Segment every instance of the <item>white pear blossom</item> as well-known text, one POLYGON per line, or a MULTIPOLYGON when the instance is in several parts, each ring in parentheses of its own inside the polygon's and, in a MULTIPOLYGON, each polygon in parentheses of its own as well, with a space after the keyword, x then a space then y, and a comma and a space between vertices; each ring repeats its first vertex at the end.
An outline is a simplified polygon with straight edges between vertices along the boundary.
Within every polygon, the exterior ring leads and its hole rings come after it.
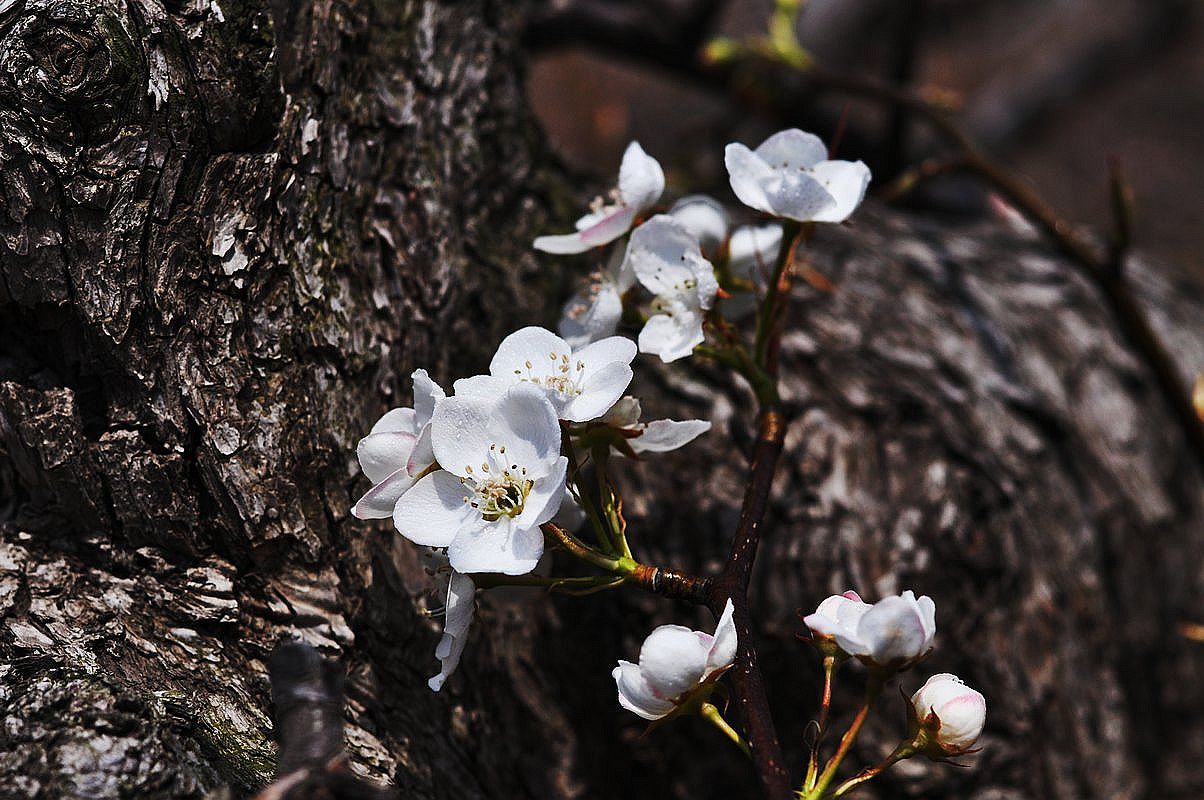
POLYGON ((439 692, 446 680, 457 668, 465 646, 475 607, 475 585, 470 577, 454 570, 450 565, 447 555, 439 550, 431 549, 424 556, 426 568, 434 577, 436 586, 435 595, 445 599, 442 609, 432 609, 431 613, 444 615, 444 630, 434 653, 441 663, 440 672, 428 680, 429 689, 439 692))
POLYGON ((651 307, 652 315, 643 328, 638 338, 640 351, 655 354, 668 363, 687 356, 705 339, 702 327, 704 312, 710 308, 719 289, 711 263, 702 256, 698 242, 679 222, 666 215, 657 215, 633 231, 627 255, 638 279, 655 297, 651 307))
POLYGON ((554 254, 576 254, 608 243, 627 233, 638 215, 654 205, 659 199, 664 189, 664 174, 658 162, 646 153, 637 142, 631 142, 625 152, 622 160, 617 187, 611 193, 609 205, 601 198, 596 199, 590 212, 576 222, 576 233, 538 237, 534 242, 535 249, 554 254))
POLYGON ((733 191, 744 204, 768 214, 803 222, 843 222, 863 200, 871 173, 865 163, 828 160, 826 145, 816 136, 797 129, 790 129, 773 134, 753 151, 741 143, 728 144, 725 150, 725 161, 733 191))
POLYGON ((531 385, 515 385, 492 398, 451 396, 438 404, 431 423, 433 451, 441 468, 419 479, 398 501, 392 518, 402 536, 420 545, 447 548, 451 567, 462 573, 495 572, 524 575, 535 567, 543 553, 544 539, 539 527, 558 512, 565 490, 567 459, 560 455, 561 432, 556 413, 543 390, 531 385))
POLYGON ((625 396, 601 419, 604 423, 635 435, 625 440, 634 453, 651 452, 667 452, 683 446, 709 430, 711 426, 710 421, 696 420, 678 421, 667 419, 641 423, 641 405, 637 398, 625 396))
POLYGON ((616 246, 605 269, 592 276, 589 284, 581 291, 572 296, 563 308, 559 329, 560 334, 574 349, 613 335, 622 317, 622 297, 635 283, 635 276, 626 258, 626 246, 616 246))
POLYGON ((620 660, 611 675, 617 683, 619 704, 644 719, 655 720, 669 715, 696 690, 705 685, 710 685, 734 662, 737 644, 737 635, 733 620, 733 606, 729 599, 713 635, 676 625, 664 625, 657 628, 648 636, 641 647, 638 664, 620 660))
POLYGON ((393 408, 381 418, 357 447, 357 455, 362 470, 374 485, 352 508, 352 514, 361 519, 380 519, 392 516, 396 502, 413 484, 416 477, 435 460, 430 444, 430 421, 437 403, 445 397, 443 389, 431 379, 424 368, 413 371, 414 408, 393 408))
POLYGON ((713 198, 701 193, 680 198, 670 209, 668 214, 675 219, 697 240, 703 253, 714 254, 728 237, 729 221, 728 215, 723 205, 713 198))
POLYGON ((844 596, 845 603, 841 603, 834 597, 826 599, 817 611, 804 619, 804 623, 818 635, 832 637, 845 653, 857 657, 868 665, 885 669, 903 669, 924 657, 931 649, 936 628, 934 603, 927 595, 918 598, 909 590, 898 596, 887 597, 867 608, 853 592, 844 596))
POLYGON ((564 340, 547 329, 531 326, 512 333, 502 341, 490 364, 490 374, 457 380, 454 386, 456 396, 496 397, 508 387, 520 384, 530 384, 543 390, 561 419, 582 423, 600 417, 620 398, 630 383, 633 374, 630 365, 636 354, 636 346, 631 340, 616 336, 600 340, 575 350, 564 340))
POLYGON ((945 673, 932 676, 911 698, 917 720, 921 726, 929 731, 942 755, 957 755, 965 753, 973 747, 984 727, 986 715, 986 703, 983 695, 967 685, 957 676, 945 673))

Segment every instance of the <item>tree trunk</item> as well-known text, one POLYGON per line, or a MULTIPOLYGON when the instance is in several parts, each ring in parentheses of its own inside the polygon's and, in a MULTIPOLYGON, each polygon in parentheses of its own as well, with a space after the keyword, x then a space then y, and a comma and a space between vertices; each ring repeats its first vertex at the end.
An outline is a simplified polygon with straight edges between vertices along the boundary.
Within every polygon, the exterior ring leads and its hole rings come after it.
MULTIPOLYGON (((486 595, 463 667, 440 695, 427 690, 438 626, 422 615, 427 582, 414 551, 385 524, 354 521, 347 510, 362 488, 354 445, 384 409, 405 402, 410 370, 425 365, 443 383, 481 368, 502 334, 529 322, 550 323, 567 286, 557 263, 533 258, 530 238, 566 218, 574 198, 546 153, 523 97, 518 35, 525 5, 504 0, 303 2, 0 1, 0 586, 0 797, 200 797, 221 786, 246 795, 274 774, 266 659, 280 638, 300 637, 347 666, 347 742, 356 769, 413 797, 744 797, 756 785, 746 763, 704 726, 686 720, 645 736, 615 704, 609 670, 658 621, 706 624, 699 611, 628 593, 554 600, 523 589, 486 595)), ((986 224, 968 229, 868 208, 851 228, 823 232, 810 252, 836 290, 799 289, 783 356, 794 419, 755 584, 764 664, 789 756, 797 769, 817 687, 815 659, 795 637, 795 611, 851 584, 871 597, 911 586, 937 599, 941 646, 925 670, 957 672, 984 691, 992 708, 984 751, 967 771, 907 765, 875 791, 884 796, 1012 798, 1197 797, 1204 791, 1203 648, 1180 637, 1179 623, 1204 620, 1204 485, 1161 400, 1090 286, 1028 234, 986 224)), ((628 506, 636 544, 648 561, 707 571, 724 552, 738 512, 743 463, 729 442, 748 429, 747 398, 706 365, 644 366, 653 410, 714 418, 718 429, 691 450, 630 470, 628 506)), ((1200 299, 1134 263, 1143 296, 1187 373, 1204 368, 1200 299)), ((887 752, 903 712, 888 709, 859 747, 866 762, 887 752)), ((846 711, 860 678, 844 676, 846 711)))

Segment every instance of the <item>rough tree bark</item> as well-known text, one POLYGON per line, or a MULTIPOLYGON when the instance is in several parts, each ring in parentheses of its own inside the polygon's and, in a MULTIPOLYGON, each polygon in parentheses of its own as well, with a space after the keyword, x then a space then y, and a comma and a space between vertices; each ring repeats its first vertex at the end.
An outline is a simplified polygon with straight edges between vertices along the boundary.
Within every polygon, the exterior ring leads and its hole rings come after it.
MULTIPOLYGON (((552 601, 523 590, 489 595, 460 672, 438 696, 426 690, 438 628, 420 613, 426 582, 414 553, 387 528, 348 519, 347 508, 360 490, 353 445, 379 413, 406 399, 404 375, 421 364, 445 381, 479 368, 502 333, 529 322, 550 322, 566 279, 528 252, 531 235, 566 217, 570 198, 522 99, 519 2, 286 1, 22 0, 0 3, 0 701, 0 797, 199 797, 224 786, 243 796, 273 774, 266 657, 282 637, 297 636, 347 664, 347 742, 356 768, 412 797, 748 796, 754 783, 746 765, 702 726, 686 722, 644 738, 615 705, 608 670, 656 621, 705 622, 699 612, 638 595, 552 601)), ((882 797, 1197 797, 1204 791, 1203 650, 1179 637, 1178 623, 1204 619, 1204 487, 1144 369, 1124 347, 1094 291, 1030 234, 987 224, 964 228, 869 208, 852 228, 823 232, 811 256, 837 289, 799 289, 783 356, 793 423, 754 585, 765 665, 789 756, 798 765, 818 677, 793 613, 850 584, 871 595, 912 586, 937 598, 943 643, 933 668, 960 672, 985 691, 992 708, 985 751, 966 772, 909 765, 875 791, 882 797)), ((738 513, 743 464, 726 443, 747 434, 746 397, 704 366, 698 371, 643 369, 660 410, 711 416, 719 429, 691 451, 627 478, 635 542, 650 561, 707 571, 722 554, 738 513)), ((1200 298, 1135 262, 1144 298, 1187 373, 1204 368, 1200 298)), ((894 731, 879 725, 859 746, 867 758, 883 753, 894 731)))

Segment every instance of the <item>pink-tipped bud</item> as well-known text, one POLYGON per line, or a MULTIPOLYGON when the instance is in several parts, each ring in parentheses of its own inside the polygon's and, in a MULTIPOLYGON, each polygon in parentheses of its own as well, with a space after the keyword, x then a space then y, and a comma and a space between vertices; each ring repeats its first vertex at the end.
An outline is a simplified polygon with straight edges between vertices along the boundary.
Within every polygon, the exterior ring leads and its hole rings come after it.
POLYGON ((983 695, 952 674, 938 674, 931 677, 911 698, 918 726, 917 741, 923 745, 917 748, 931 756, 940 758, 967 753, 972 749, 983 729, 986 715, 986 703, 983 695))

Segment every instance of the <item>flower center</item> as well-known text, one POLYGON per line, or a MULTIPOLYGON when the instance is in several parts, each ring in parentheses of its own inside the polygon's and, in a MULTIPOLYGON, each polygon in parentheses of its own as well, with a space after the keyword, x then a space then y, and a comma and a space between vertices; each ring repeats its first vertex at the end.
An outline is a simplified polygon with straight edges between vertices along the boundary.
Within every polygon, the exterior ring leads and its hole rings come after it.
POLYGON ((470 477, 461 478, 461 482, 470 493, 464 496, 464 502, 480 512, 485 521, 494 522, 503 517, 515 518, 522 513, 527 498, 533 486, 533 481, 526 477, 527 469, 516 464, 505 465, 504 461, 505 447, 491 444, 489 453, 492 464, 484 462, 478 467, 483 476, 477 478, 477 471, 470 465, 464 469, 470 477))
POLYGON ((624 206, 619 188, 616 186, 610 190, 605 197, 600 195, 595 197, 589 205, 590 212, 596 214, 608 215, 624 206))
POLYGON ((531 361, 525 361, 525 372, 519 369, 513 370, 520 381, 532 383, 547 390, 555 390, 562 398, 569 399, 574 398, 582 394, 581 382, 585 365, 583 361, 578 361, 573 365, 569 354, 551 352, 547 371, 537 370, 531 361))

